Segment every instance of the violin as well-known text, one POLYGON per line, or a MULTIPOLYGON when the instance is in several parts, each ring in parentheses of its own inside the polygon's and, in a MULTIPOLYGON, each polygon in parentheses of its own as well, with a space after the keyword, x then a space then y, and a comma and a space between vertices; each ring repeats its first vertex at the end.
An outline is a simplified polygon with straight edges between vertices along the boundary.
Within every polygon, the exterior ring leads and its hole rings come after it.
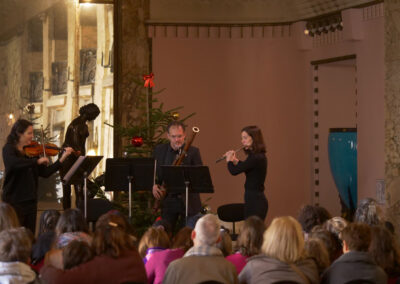
MULTIPOLYGON (((43 157, 52 156, 56 156, 59 152, 63 150, 63 148, 60 148, 56 145, 52 143, 44 143, 44 135, 43 126, 41 126, 41 138, 42 142, 40 145, 40 143, 36 141, 32 141, 30 144, 23 147, 24 150, 26 155, 30 157, 34 157, 45 156, 43 157)), ((76 151, 72 152, 75 156, 80 156, 81 152, 79 151, 76 151)))
MULTIPOLYGON (((59 152, 63 150, 63 148, 60 148, 56 145, 52 143, 48 143, 42 144, 36 141, 32 141, 29 145, 24 146, 24 150, 26 155, 30 157, 49 156, 55 156, 59 154, 59 152)), ((71 152, 75 155, 78 156, 82 153, 79 151, 78 151, 71 152)))

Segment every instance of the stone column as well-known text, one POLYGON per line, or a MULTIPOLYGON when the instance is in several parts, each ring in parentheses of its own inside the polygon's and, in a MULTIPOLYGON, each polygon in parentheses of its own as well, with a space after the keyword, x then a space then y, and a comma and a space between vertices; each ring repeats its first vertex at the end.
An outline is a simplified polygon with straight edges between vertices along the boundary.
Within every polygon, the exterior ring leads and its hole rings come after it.
MULTIPOLYGON (((134 106, 134 102, 136 95, 140 90, 134 82, 133 79, 141 81, 141 76, 150 72, 150 41, 148 37, 145 21, 149 16, 149 0, 115 0, 115 19, 114 23, 116 27, 115 40, 117 49, 115 50, 116 76, 115 84, 116 84, 114 105, 115 123, 123 126, 127 126, 135 123, 135 117, 137 113, 134 106)), ((119 137, 115 137, 114 144, 114 152, 115 156, 121 156, 123 145, 123 140, 119 137)))
POLYGON ((384 2, 385 12, 385 95, 385 173, 386 191, 385 195, 387 208, 387 218, 396 226, 397 232, 400 227, 400 135, 400 1, 396 0, 388 0, 384 2))
POLYGON ((51 65, 54 60, 53 42, 53 37, 51 34, 52 25, 54 25, 52 15, 47 12, 41 14, 40 17, 42 21, 43 25, 43 76, 44 84, 43 93, 42 116, 42 123, 45 128, 49 123, 49 110, 47 106, 47 102, 51 94, 51 77, 52 67, 51 65))

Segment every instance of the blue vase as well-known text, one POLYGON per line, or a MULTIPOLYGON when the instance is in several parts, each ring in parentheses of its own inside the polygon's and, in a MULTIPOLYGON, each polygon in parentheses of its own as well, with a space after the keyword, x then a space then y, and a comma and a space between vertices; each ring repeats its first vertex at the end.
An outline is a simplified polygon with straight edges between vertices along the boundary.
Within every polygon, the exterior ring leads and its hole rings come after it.
POLYGON ((332 174, 341 199, 342 205, 346 206, 350 211, 354 211, 357 205, 357 132, 356 128, 330 128, 328 147, 330 167, 332 174))

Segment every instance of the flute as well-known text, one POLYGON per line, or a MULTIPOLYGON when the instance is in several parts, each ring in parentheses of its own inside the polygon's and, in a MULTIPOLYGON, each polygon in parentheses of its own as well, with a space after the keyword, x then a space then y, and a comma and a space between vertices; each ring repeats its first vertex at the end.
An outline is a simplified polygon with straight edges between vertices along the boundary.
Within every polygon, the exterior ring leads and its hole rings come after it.
MULTIPOLYGON (((216 160, 216 164, 217 163, 227 158, 226 157, 225 155, 216 160)), ((246 147, 244 146, 243 146, 239 148, 234 151, 236 153, 246 147)))

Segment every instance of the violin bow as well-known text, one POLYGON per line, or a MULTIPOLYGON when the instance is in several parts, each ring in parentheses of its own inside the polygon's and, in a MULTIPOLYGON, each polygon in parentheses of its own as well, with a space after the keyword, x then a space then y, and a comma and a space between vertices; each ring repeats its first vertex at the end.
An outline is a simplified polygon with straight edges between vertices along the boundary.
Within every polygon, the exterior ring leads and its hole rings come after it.
POLYGON ((46 154, 44 140, 44 134, 43 125, 41 125, 41 141, 43 149, 43 157, 46 157, 46 154))

